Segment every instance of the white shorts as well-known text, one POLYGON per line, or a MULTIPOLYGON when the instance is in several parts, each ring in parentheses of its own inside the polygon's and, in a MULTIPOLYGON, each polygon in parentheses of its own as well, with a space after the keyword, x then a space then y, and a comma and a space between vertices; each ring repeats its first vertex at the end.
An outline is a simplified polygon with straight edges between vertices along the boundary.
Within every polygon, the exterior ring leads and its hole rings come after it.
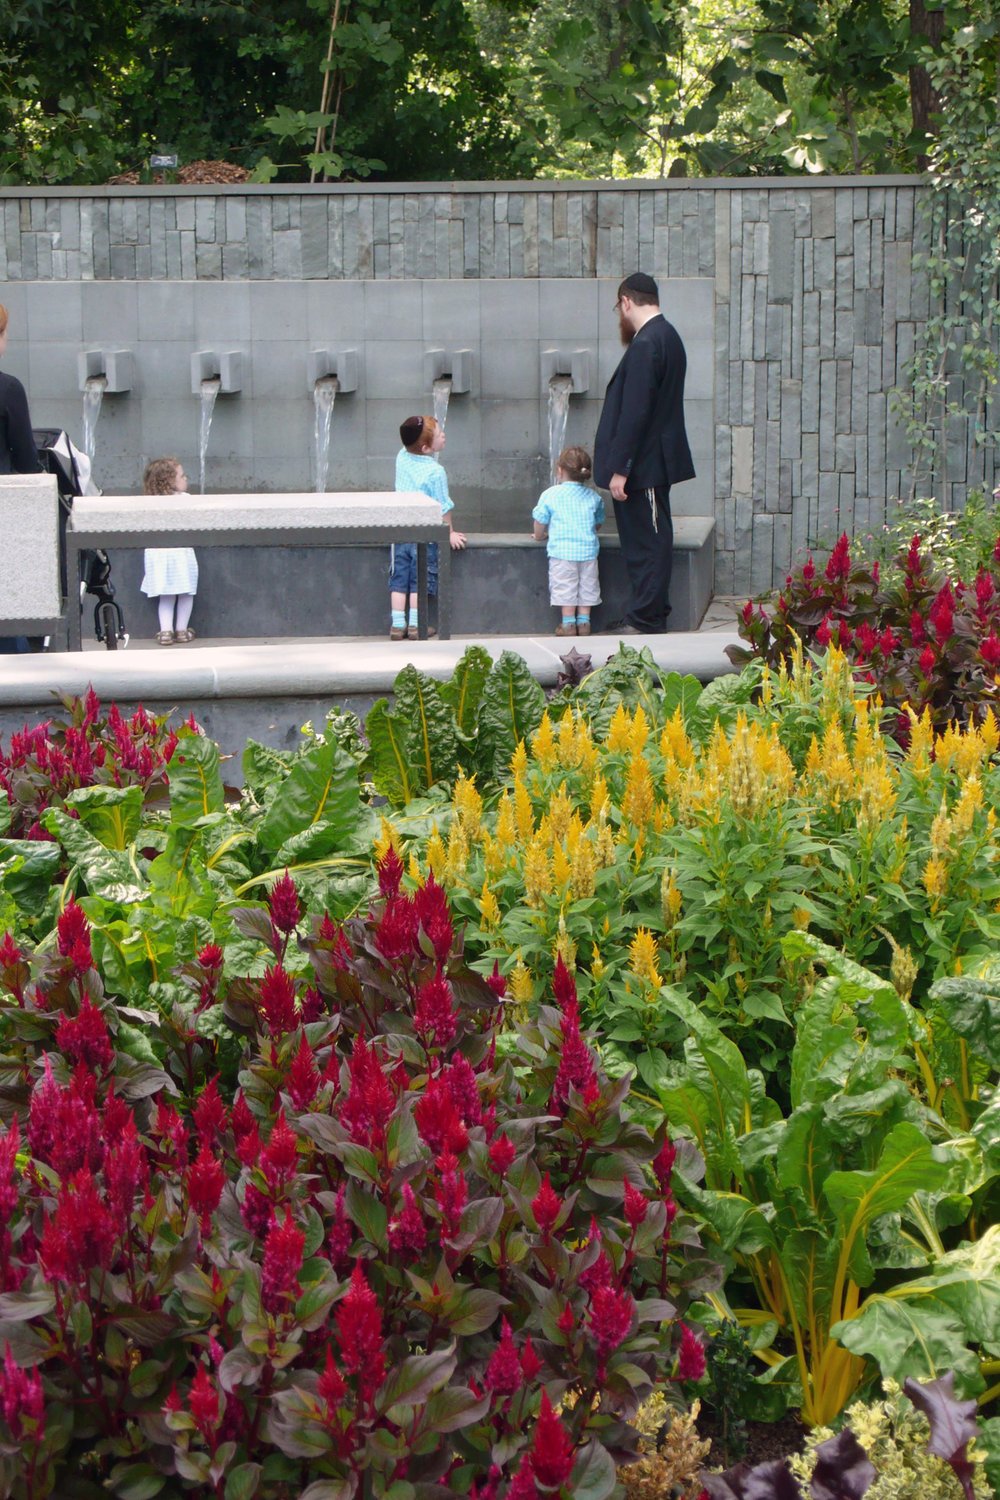
POLYGON ((549 558, 549 580, 550 604, 554 606, 582 605, 589 606, 599 604, 601 600, 597 558, 576 562, 549 558))

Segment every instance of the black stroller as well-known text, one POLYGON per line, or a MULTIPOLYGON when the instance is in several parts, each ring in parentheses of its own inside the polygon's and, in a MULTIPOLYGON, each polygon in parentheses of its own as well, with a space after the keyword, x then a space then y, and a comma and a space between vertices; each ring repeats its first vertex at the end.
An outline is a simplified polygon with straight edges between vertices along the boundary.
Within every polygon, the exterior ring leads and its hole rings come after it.
MULTIPOLYGON (((66 527, 74 497, 84 494, 73 446, 61 429, 33 429, 33 435, 43 469, 56 477, 59 500, 59 537, 61 590, 69 608, 74 607, 76 601, 69 598, 65 537, 66 527)), ((81 552, 81 581, 85 592, 95 597, 94 624, 96 638, 109 651, 128 644, 123 612, 116 600, 108 554, 102 549, 81 552)), ((73 579, 73 589, 77 589, 78 581, 73 579)))

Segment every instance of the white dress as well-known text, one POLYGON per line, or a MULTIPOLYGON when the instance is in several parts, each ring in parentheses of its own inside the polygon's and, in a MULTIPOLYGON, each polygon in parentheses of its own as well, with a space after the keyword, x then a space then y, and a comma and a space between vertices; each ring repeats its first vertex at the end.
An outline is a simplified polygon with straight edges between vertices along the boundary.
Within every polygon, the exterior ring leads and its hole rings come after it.
POLYGON ((196 594, 198 584, 198 565, 195 551, 191 548, 158 548, 144 550, 145 571, 140 590, 149 597, 179 594, 196 594))

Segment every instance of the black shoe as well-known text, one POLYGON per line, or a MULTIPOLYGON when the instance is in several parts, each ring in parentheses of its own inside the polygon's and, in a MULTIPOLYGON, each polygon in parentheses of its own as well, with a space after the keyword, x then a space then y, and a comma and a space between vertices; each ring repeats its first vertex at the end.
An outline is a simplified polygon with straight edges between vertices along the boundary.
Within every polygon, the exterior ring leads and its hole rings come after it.
POLYGON ((601 627, 600 633, 608 635, 638 635, 644 633, 626 620, 618 620, 601 627))

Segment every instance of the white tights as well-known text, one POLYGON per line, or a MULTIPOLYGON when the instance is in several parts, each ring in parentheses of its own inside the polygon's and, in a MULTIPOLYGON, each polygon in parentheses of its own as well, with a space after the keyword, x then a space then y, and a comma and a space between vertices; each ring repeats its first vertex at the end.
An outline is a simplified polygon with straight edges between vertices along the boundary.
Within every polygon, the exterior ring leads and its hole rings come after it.
POLYGON ((163 631, 186 629, 189 623, 195 598, 195 594, 159 595, 158 605, 159 629, 163 631))

